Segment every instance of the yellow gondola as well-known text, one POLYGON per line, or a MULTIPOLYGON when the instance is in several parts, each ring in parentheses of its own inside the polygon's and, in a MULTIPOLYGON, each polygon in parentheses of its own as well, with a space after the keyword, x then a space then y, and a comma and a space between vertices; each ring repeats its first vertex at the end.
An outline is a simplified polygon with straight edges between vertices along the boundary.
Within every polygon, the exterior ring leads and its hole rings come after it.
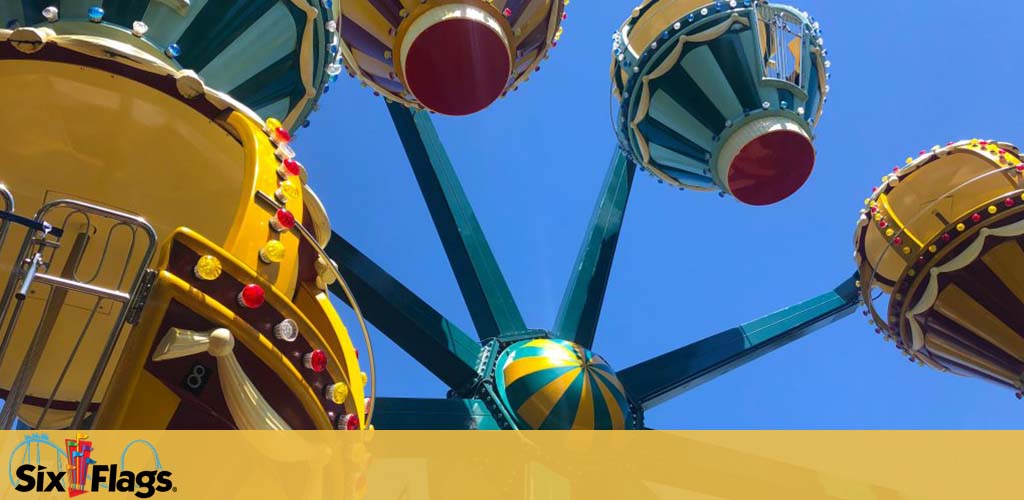
POLYGON ((1024 360, 1024 270, 1024 168, 1017 148, 1007 143, 974 139, 934 147, 883 178, 883 184, 868 198, 855 234, 856 261, 859 267, 862 293, 878 332, 890 340, 910 359, 945 371, 982 378, 1021 391, 1024 360), (876 306, 871 291, 878 289, 888 295, 887 307, 876 306))
POLYGON ((0 30, 0 92, 20 98, 8 100, 5 150, 10 165, 1 178, 19 213, 36 216, 5 222, 8 243, 0 248, 0 273, 11 276, 1 300, 0 384, 7 398, 0 424, 10 426, 15 415, 30 426, 159 429, 361 428, 366 424, 365 381, 354 346, 325 292, 336 271, 321 251, 331 234, 325 211, 307 183, 306 173, 288 145, 289 133, 277 120, 264 120, 229 96, 208 88, 194 72, 175 69, 146 52, 113 40, 55 33, 47 29, 0 30))

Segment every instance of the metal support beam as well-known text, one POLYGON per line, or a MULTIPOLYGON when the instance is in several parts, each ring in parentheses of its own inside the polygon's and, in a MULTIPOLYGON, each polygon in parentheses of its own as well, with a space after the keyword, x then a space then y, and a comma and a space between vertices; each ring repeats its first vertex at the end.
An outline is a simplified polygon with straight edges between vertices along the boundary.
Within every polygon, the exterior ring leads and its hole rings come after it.
POLYGON ((556 337, 574 342, 588 348, 592 347, 608 283, 619 236, 635 172, 635 166, 617 146, 614 154, 567 287, 560 307, 553 332, 556 337))
POLYGON ((491 414, 483 401, 474 399, 428 399, 406 398, 377 398, 374 403, 374 427, 385 430, 500 430, 500 426, 491 414))
MULTIPOLYGON (((399 346, 451 388, 458 390, 472 383, 477 378, 476 363, 481 351, 480 345, 340 236, 334 233, 326 249, 327 254, 336 262, 340 271, 348 283, 366 318, 399 346)), ((336 282, 330 289, 338 297, 345 301, 345 296, 336 282)))
POLYGON ((463 189, 427 112, 412 110, 392 102, 388 107, 436 227, 480 339, 484 340, 525 330, 525 324, 463 189))
POLYGON ((630 395, 647 410, 699 385, 802 337, 853 312, 860 300, 855 275, 832 291, 809 300, 640 363, 619 372, 618 376, 630 395))

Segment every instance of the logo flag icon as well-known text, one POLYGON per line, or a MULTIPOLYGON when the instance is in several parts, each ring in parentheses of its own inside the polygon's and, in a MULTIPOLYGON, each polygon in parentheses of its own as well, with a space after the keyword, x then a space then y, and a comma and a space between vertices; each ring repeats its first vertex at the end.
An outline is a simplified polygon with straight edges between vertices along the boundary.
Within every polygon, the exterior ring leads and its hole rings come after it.
POLYGON ((92 442, 87 440, 89 435, 78 433, 75 439, 65 439, 67 451, 68 461, 68 476, 70 484, 68 486, 69 497, 74 497, 87 492, 86 487, 86 483, 89 467, 89 465, 96 463, 91 457, 92 447, 92 442))

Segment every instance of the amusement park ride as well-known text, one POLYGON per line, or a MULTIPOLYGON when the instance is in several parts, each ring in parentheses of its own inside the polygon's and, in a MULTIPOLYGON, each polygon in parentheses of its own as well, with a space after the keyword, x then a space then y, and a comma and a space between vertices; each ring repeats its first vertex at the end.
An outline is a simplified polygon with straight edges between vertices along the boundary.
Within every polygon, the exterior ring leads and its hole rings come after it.
POLYGON ((618 143, 554 325, 549 331, 526 327, 429 116, 476 113, 526 82, 560 39, 568 0, 0 0, 0 95, 4 95, 7 163, 19 168, 1 171, 0 272, 9 276, 0 299, 0 382, 5 400, 0 419, 3 428, 197 429, 357 429, 369 427, 401 429, 643 429, 647 409, 866 306, 872 322, 905 356, 943 371, 979 376, 1021 391, 1024 368, 1024 236, 1024 168, 1014 146, 971 139, 934 148, 890 173, 867 201, 855 234, 857 274, 817 297, 618 371, 591 350, 636 167, 663 183, 684 190, 720 192, 752 206, 785 200, 805 183, 814 165, 813 131, 827 98, 829 63, 817 23, 806 13, 789 6, 754 0, 648 0, 634 10, 614 35, 611 71, 618 143), (459 329, 335 232, 289 142, 327 87, 344 72, 385 99, 470 313, 477 339, 459 329), (451 388, 445 399, 376 397, 373 354, 363 317, 451 388), (331 292, 353 307, 368 350, 361 359, 329 298, 331 292))

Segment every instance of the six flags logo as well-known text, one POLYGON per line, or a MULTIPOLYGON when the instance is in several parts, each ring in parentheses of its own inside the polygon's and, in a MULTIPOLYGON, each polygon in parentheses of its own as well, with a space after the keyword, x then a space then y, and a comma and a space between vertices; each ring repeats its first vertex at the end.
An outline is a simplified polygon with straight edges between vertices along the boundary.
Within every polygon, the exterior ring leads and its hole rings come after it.
MULTIPOLYGON (((15 469, 14 474, 18 481, 12 480, 16 490, 22 492, 67 492, 70 498, 86 493, 100 491, 132 493, 139 498, 149 498, 158 492, 176 491, 172 483, 170 471, 160 470, 159 460, 153 448, 157 470, 134 471, 128 470, 119 470, 118 464, 100 465, 92 458, 93 444, 86 434, 77 434, 76 439, 66 439, 64 451, 56 446, 45 436, 29 436, 19 447, 27 445, 26 451, 30 456, 33 443, 37 446, 36 453, 37 461, 43 444, 56 449, 59 455, 58 460, 66 459, 66 470, 53 470, 40 464, 23 463, 15 469)), ((12 466, 17 448, 12 454, 9 470, 12 466)), ((124 449, 126 454, 128 449, 134 442, 124 449)))

